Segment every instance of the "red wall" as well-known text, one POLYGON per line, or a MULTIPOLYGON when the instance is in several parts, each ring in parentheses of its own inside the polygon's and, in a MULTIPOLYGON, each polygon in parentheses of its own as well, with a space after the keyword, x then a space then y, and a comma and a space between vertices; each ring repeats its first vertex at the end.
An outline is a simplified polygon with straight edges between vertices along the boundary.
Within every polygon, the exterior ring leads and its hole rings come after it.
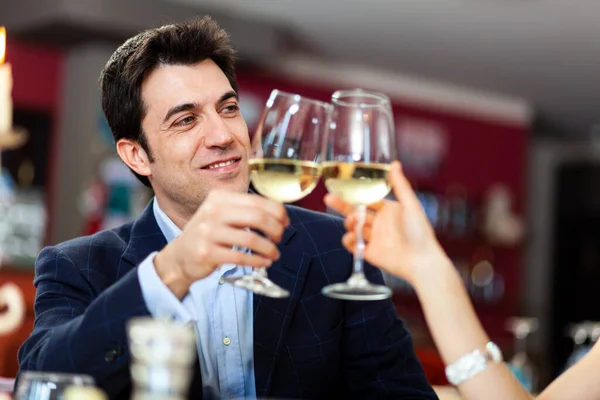
POLYGON ((49 142, 51 144, 48 167, 46 171, 48 185, 46 190, 47 214, 48 222, 46 230, 46 242, 50 241, 49 235, 53 221, 52 213, 53 207, 56 172, 54 160, 58 159, 58 141, 59 121, 64 68, 64 53, 56 49, 34 46, 8 40, 7 47, 6 61, 11 64, 14 82, 13 89, 13 101, 15 107, 46 112, 52 116, 53 120, 52 138, 49 142))
POLYGON ((59 109, 62 80, 63 64, 63 53, 58 50, 40 47, 9 41, 7 45, 7 62, 11 63, 14 81, 13 98, 15 105, 42 110, 47 110, 57 115, 59 109))

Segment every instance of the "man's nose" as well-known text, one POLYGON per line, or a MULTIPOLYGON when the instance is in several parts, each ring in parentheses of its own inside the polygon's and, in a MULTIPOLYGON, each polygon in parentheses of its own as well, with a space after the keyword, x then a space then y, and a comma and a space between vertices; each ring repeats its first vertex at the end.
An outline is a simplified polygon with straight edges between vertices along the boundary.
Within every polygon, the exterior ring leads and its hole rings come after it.
POLYGON ((208 148, 225 148, 231 145, 235 138, 233 134, 227 125, 219 115, 212 115, 209 119, 209 123, 205 137, 205 146, 208 148))

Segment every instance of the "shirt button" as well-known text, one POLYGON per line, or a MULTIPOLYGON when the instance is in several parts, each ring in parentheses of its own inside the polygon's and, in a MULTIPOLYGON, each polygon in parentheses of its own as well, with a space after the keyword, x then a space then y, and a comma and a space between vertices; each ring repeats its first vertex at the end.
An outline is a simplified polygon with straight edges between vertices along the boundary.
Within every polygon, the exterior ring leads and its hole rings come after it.
POLYGON ((222 277, 221 277, 218 282, 220 284, 218 285, 223 285, 225 283, 225 279, 222 277))
POLYGON ((231 339, 227 337, 226 336, 223 340, 223 344, 227 346, 229 346, 231 343, 231 339))
POLYGON ((114 362, 123 352, 122 348, 118 346, 105 352, 105 356, 104 358, 106 362, 114 362))

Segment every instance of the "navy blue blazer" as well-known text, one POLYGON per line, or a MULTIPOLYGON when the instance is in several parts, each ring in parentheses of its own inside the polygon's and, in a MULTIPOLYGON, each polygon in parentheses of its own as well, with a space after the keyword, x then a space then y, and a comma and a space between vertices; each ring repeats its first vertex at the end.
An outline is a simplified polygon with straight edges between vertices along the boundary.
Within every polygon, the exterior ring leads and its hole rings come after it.
MULTIPOLYGON (((358 302, 334 300, 323 296, 320 291, 325 285, 346 280, 352 271, 351 255, 340 245, 344 229, 341 219, 291 206, 286 206, 291 222, 280 244, 281 258, 269 270, 270 279, 292 292, 288 299, 275 299, 254 295, 254 352, 256 391, 259 397, 327 399, 437 399, 414 352, 411 336, 397 316, 391 301, 358 302)), ((149 315, 140 288, 136 267, 149 253, 162 249, 167 242, 155 221, 151 202, 140 218, 132 223, 86 237, 82 237, 42 250, 36 262, 35 327, 19 351, 20 369, 85 373, 94 377, 98 385, 113 399, 129 399, 131 387, 126 329, 126 321, 132 317, 149 315)), ((196 369, 189 398, 202 398, 202 385, 198 363, 196 369)), ((381 283, 383 278, 377 269, 368 266, 366 271, 370 280, 381 283)))

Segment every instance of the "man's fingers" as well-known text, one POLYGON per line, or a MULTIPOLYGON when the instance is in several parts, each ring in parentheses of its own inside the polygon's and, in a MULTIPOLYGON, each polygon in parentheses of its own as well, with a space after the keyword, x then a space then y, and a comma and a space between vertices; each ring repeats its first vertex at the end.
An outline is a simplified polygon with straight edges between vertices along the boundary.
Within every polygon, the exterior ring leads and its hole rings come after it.
POLYGON ((201 208, 205 208, 208 214, 216 213, 220 210, 243 209, 248 209, 257 210, 268 214, 286 226, 290 223, 286 210, 283 204, 257 195, 215 190, 211 191, 201 208))
POLYGON ((271 241, 254 232, 242 229, 238 229, 229 227, 220 227, 210 232, 211 240, 220 245, 227 247, 237 246, 239 248, 245 248, 250 250, 254 253, 259 255, 266 259, 276 260, 281 256, 275 244, 271 241))
POLYGON ((211 261, 214 265, 233 264, 243 266, 249 266, 255 268, 262 268, 271 266, 273 261, 258 254, 249 253, 220 246, 215 246, 212 252, 211 261))
POLYGON ((232 208, 227 207, 214 212, 211 224, 225 225, 237 228, 249 228, 263 233, 274 242, 279 242, 283 235, 286 225, 265 210, 258 208, 250 208, 246 207, 232 208))

